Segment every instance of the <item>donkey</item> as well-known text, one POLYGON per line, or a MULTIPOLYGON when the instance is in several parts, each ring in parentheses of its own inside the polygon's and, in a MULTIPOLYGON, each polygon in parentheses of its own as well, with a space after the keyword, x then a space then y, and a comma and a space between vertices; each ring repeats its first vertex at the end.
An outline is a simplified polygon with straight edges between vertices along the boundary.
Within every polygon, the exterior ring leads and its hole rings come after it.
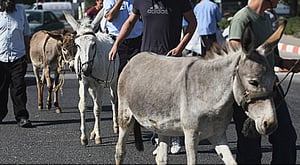
POLYGON ((38 110, 43 109, 43 94, 44 80, 46 80, 48 92, 47 101, 47 109, 51 109, 51 94, 53 89, 54 98, 53 96, 56 113, 61 113, 61 109, 58 102, 58 89, 63 87, 63 77, 59 83, 59 75, 66 62, 69 66, 70 70, 74 70, 74 57, 75 53, 74 44, 74 34, 68 31, 65 31, 61 33, 45 31, 46 30, 42 30, 35 33, 32 37, 30 41, 30 56, 36 81, 38 94, 38 110), (52 84, 50 75, 50 71, 53 71, 54 75, 54 79, 52 84), (43 72, 40 75, 40 70, 43 72))
POLYGON ((103 12, 99 12, 95 19, 90 23, 89 19, 85 18, 79 23, 69 14, 65 12, 65 17, 67 21, 71 26, 77 33, 75 37, 75 43, 77 48, 77 52, 75 58, 75 71, 78 77, 79 83, 79 96, 80 98, 78 106, 80 112, 81 120, 81 145, 87 145, 88 141, 86 137, 85 116, 86 105, 86 101, 88 92, 92 98, 94 106, 93 109, 94 113, 95 121, 94 127, 90 135, 90 139, 95 139, 95 143, 97 144, 101 143, 100 130, 100 123, 99 118, 102 107, 102 99, 104 88, 109 87, 111 92, 111 99, 113 115, 113 122, 114 132, 117 133, 118 129, 116 114, 115 109, 116 111, 117 92, 116 88, 118 75, 117 73, 119 65, 119 60, 118 56, 114 61, 109 61, 108 54, 114 42, 109 35, 100 31, 95 34, 95 27, 93 26, 98 24, 94 21, 100 21, 96 18, 103 18, 103 12))
POLYGON ((140 129, 140 125, 157 133, 159 138, 159 144, 156 157, 156 164, 167 164, 167 144, 169 140, 169 136, 185 136, 185 145, 187 157, 187 164, 197 164, 197 153, 196 149, 200 140, 207 139, 214 145, 216 152, 224 162, 226 164, 236 164, 227 142, 226 136, 225 132, 231 120, 233 112, 232 106, 234 101, 239 105, 243 105, 245 112, 255 123, 255 127, 258 133, 265 135, 271 134, 277 127, 277 120, 272 95, 275 78, 274 68, 270 66, 267 60, 267 56, 272 54, 274 48, 278 43, 282 35, 285 25, 284 23, 276 32, 261 45, 257 48, 254 48, 254 34, 250 26, 247 26, 243 34, 241 46, 234 47, 227 43, 222 52, 222 56, 215 54, 215 58, 206 60, 196 57, 184 57, 178 58, 155 55, 154 53, 142 52, 131 59, 119 76, 118 89, 119 107, 118 105, 119 133, 115 156, 116 165, 122 163, 124 158, 126 141, 129 135, 129 131, 133 128, 136 141, 137 150, 143 150, 143 146, 140 129))

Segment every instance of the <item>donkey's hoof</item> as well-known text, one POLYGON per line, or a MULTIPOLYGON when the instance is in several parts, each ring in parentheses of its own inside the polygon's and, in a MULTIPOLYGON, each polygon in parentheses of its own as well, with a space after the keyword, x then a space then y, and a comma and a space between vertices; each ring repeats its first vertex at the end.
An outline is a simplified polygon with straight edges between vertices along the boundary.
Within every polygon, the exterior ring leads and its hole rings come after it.
POLYGON ((88 145, 88 141, 85 137, 84 139, 81 139, 81 144, 85 146, 88 145))
POLYGON ((52 106, 50 105, 52 104, 47 104, 47 109, 50 110, 52 106))
POLYGON ((38 108, 39 111, 43 109, 43 105, 39 105, 38 108))
POLYGON ((94 140, 96 136, 94 129, 90 134, 90 140, 94 140))
POLYGON ((57 113, 61 113, 62 111, 60 107, 56 107, 55 113, 56 112, 57 113))
POLYGON ((114 129, 114 133, 118 134, 119 132, 118 126, 114 126, 113 131, 114 129))
POLYGON ((99 137, 100 138, 95 138, 95 144, 101 144, 102 143, 102 139, 99 137))

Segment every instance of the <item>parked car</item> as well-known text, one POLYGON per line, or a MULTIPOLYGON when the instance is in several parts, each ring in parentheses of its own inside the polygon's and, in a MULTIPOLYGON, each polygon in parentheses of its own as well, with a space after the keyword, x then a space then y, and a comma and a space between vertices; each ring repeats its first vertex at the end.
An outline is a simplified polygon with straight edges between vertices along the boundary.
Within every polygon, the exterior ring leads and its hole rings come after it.
POLYGON ((65 27, 64 23, 59 20, 55 15, 53 12, 45 10, 25 10, 26 14, 29 24, 31 32, 31 35, 40 30, 54 31, 58 31, 64 29, 65 27))
POLYGON ((74 16, 74 12, 73 7, 71 2, 41 2, 37 3, 34 3, 30 8, 30 9, 39 10, 46 10, 51 11, 55 14, 58 19, 64 19, 64 16, 63 11, 70 13, 73 17, 74 16))
POLYGON ((274 9, 277 14, 283 16, 287 16, 287 18, 290 14, 290 7, 287 3, 282 0, 280 0, 278 3, 277 8, 274 9))

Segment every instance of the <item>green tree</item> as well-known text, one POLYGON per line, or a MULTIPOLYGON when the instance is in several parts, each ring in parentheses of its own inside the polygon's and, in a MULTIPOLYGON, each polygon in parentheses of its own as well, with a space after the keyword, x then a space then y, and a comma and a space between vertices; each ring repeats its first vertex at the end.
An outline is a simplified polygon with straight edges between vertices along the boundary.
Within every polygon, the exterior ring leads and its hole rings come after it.
POLYGON ((95 5, 95 0, 84 0, 85 6, 85 11, 94 5, 95 5))

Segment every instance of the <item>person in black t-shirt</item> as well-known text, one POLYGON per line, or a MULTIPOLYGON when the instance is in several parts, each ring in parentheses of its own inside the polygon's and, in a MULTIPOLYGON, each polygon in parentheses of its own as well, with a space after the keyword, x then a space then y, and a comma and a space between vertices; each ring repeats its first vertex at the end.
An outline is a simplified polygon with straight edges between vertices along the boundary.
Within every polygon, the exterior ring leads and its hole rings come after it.
POLYGON ((131 31, 133 26, 137 20, 141 18, 144 24, 143 37, 142 42, 141 51, 147 51, 152 52, 163 55, 169 55, 180 56, 186 45, 191 38, 195 30, 197 24, 193 10, 189 0, 177 0, 175 4, 173 0, 145 0, 143 1, 134 1, 133 7, 133 11, 127 20, 124 24, 118 37, 109 55, 110 59, 113 59, 116 54, 116 49, 120 43, 131 31), (183 16, 188 23, 188 26, 185 34, 181 41, 182 20, 183 16))

